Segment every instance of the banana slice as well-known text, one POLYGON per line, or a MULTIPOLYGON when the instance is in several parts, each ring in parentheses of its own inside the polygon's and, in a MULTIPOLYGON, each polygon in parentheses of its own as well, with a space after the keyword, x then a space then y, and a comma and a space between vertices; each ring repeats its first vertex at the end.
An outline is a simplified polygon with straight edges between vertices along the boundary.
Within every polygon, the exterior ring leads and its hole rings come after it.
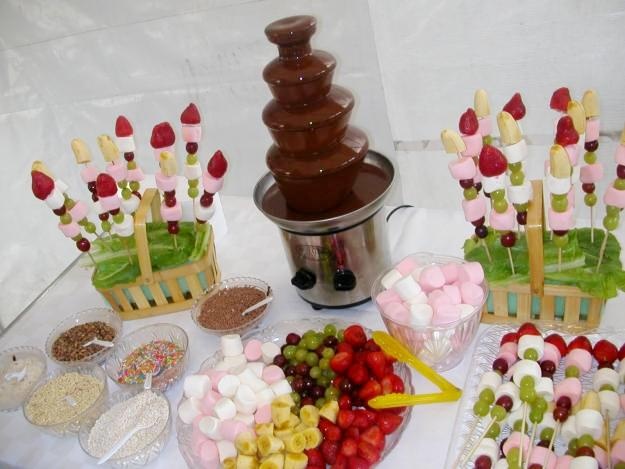
POLYGON ((89 148, 85 142, 78 138, 76 138, 71 141, 71 148, 74 154, 75 158, 77 164, 83 164, 91 162, 92 158, 89 148))
POLYGON ((317 427, 319 420, 319 410, 316 406, 312 405, 305 405, 300 409, 300 413, 299 413, 302 423, 309 427, 317 427))
POLYGON ((567 152, 561 145, 555 144, 550 148, 550 171, 551 175, 555 178, 566 178, 571 176, 571 166, 569 158, 567 152))
POLYGON ((319 415, 329 420, 333 423, 336 423, 336 419, 339 411, 338 402, 335 400, 330 400, 323 405, 319 411, 319 415))
POLYGON ((323 438, 320 430, 315 427, 305 429, 302 433, 306 439, 306 445, 305 449, 310 449, 318 447, 321 443, 323 438))
POLYGON ((284 444, 282 440, 274 436, 270 435, 261 435, 257 440, 257 445, 258 451, 261 456, 267 456, 271 454, 276 453, 284 449, 284 444))
POLYGON ((303 453, 291 453, 287 452, 285 458, 284 469, 305 469, 307 465, 308 461, 308 457, 303 453))
POLYGON ((616 427, 611 439, 612 443, 613 443, 619 440, 624 440, 625 438, 625 420, 620 420, 622 421, 619 421, 616 427))
POLYGON ((600 114, 600 109, 598 95, 595 90, 590 89, 585 92, 582 98, 582 105, 587 119, 589 118, 598 117, 600 114))
POLYGON ((109 135, 104 134, 97 137, 97 142, 105 161, 110 162, 118 161, 120 154, 119 150, 116 144, 113 140, 109 135))
POLYGON ((575 130, 581 135, 585 133, 586 123, 586 115, 585 110, 581 104, 578 101, 572 100, 567 104, 567 113, 572 119, 575 130))
POLYGON ((264 459, 261 463, 259 469, 284 469, 284 459, 285 459, 283 454, 277 453, 278 454, 273 454, 264 459))
POLYGON ((477 89, 474 95, 474 109, 478 118, 485 117, 490 115, 490 109, 488 97, 487 92, 483 89, 477 89))
POLYGON ((283 441, 285 441, 291 437, 294 433, 293 429, 291 428, 287 428, 279 429, 279 428, 274 430, 274 436, 282 440, 283 441))
POLYGON ((501 111, 497 116, 497 122, 501 138, 502 145, 512 145, 518 143, 522 138, 522 134, 517 122, 512 115, 505 111, 501 111))
POLYGON ((165 152, 160 153, 159 162, 160 168, 163 175, 168 176, 173 176, 177 174, 177 163, 175 157, 172 153, 168 151, 163 151, 165 152))
POLYGON ((300 422, 299 424, 294 427, 293 426, 293 431, 296 432, 302 432, 310 427, 303 422, 300 422))
POLYGON ((44 174, 53 179, 55 179, 53 175, 46 165, 42 161, 38 160, 37 160, 33 162, 31 167, 31 171, 35 171, 40 172, 44 174))
POLYGON ((284 439, 285 447, 287 452, 295 453, 299 453, 303 452, 306 448, 307 439, 301 431, 300 433, 295 433, 285 440, 284 439))
POLYGON ((625 145, 625 126, 620 136, 620 143, 621 145, 625 145))
POLYGON ((289 422, 288 426, 289 428, 293 428, 301 423, 301 422, 300 418, 296 415, 292 413, 291 413, 289 418, 289 422))
POLYGON ((255 456, 257 451, 257 443, 256 438, 251 431, 244 431, 246 432, 239 433, 235 439, 235 446, 237 450, 240 455, 255 456))
POLYGON ((443 144, 445 152, 451 154, 455 154, 463 152, 466 150, 466 146, 459 134, 454 131, 450 129, 446 129, 441 132, 441 140, 443 144))
POLYGON ((290 420, 290 416, 291 414, 289 406, 283 403, 273 401, 271 405, 271 410, 272 420, 276 427, 281 428, 288 427, 290 420))
POLYGON ((601 411, 601 405, 599 396, 597 392, 593 391, 587 391, 582 397, 582 409, 591 409, 596 411, 600 413, 601 411))
POLYGON ((258 469, 259 463, 255 456, 243 455, 239 454, 236 459, 236 469, 258 469))
POLYGON ((222 465, 223 469, 236 469, 237 465, 237 461, 235 457, 230 457, 223 460, 222 465))
POLYGON ((255 425, 255 432, 258 437, 262 436, 263 435, 273 435, 274 431, 274 425, 271 421, 270 423, 266 423, 258 424, 255 425))
POLYGON ((295 406, 295 403, 290 393, 288 394, 284 394, 277 397, 272 401, 272 406, 275 402, 275 404, 282 404, 286 405, 290 408, 295 406))

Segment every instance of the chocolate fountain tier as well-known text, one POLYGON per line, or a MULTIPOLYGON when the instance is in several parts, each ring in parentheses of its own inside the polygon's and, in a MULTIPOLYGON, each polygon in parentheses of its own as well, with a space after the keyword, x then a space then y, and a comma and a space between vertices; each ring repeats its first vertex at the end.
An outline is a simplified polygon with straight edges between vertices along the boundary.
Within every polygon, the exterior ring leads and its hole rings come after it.
POLYGON ((275 100, 270 101, 265 107, 262 114, 263 122, 267 126, 276 145, 284 152, 296 156, 299 152, 308 155, 320 152, 336 143, 344 134, 354 105, 354 98, 351 92, 341 86, 332 86, 328 95, 308 106, 295 108, 285 108, 275 100))
POLYGON ((322 212, 335 208, 348 195, 357 176, 362 167, 362 161, 368 150, 368 141, 366 135, 359 129, 349 126, 345 134, 338 143, 325 152, 305 158, 296 158, 286 155, 277 147, 273 144, 268 151, 266 158, 267 164, 290 207, 298 211, 306 213, 322 212))

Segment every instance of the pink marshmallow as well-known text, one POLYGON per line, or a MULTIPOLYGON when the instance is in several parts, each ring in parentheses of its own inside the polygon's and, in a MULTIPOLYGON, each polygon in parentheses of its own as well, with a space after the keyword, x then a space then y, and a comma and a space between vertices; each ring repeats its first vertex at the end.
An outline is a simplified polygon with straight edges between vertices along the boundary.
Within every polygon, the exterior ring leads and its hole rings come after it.
POLYGON ((616 189, 611 184, 606 190, 604 194, 603 200, 605 205, 611 205, 620 208, 625 208, 625 191, 616 189))
POLYGON ((530 442, 529 436, 523 434, 521 438, 521 432, 514 432, 511 433, 506 441, 503 445, 502 449, 505 456, 512 448, 519 448, 522 443, 523 449, 523 454, 527 454, 529 447, 530 442))
POLYGON ((138 167, 134 169, 129 169, 126 177, 127 181, 141 181, 144 179, 144 175, 143 171, 139 168, 138 167))
POLYGON ((92 182, 96 181, 99 172, 97 168, 91 165, 85 165, 81 171, 80 174, 82 180, 86 183, 92 182))
POLYGON ((477 171, 475 163, 472 157, 461 157, 461 158, 451 161, 448 166, 450 173, 454 179, 459 180, 464 180, 473 179, 477 171))
POLYGON ((182 124, 182 136, 184 141, 187 142, 197 143, 200 142, 202 135, 202 129, 200 124, 182 124))
POLYGON ((435 313, 444 305, 451 305, 452 303, 451 299, 441 290, 433 290, 428 297, 428 304, 431 306, 435 313))
POLYGON ((593 449, 595 459, 597 460, 600 469, 606 469, 608 466, 608 461, 606 452, 600 447, 596 445, 594 445, 592 449, 593 449))
POLYGON ((501 231, 511 231, 515 229, 516 215, 511 203, 509 204, 507 210, 503 213, 499 213, 492 209, 490 213, 489 221, 493 229, 501 231))
POLYGON ((199 422, 204 416, 197 416, 194 420, 192 425, 191 444, 191 448, 194 454, 199 455, 201 450, 201 447, 204 442, 209 441, 207 437, 199 430, 199 422))
POLYGON ((577 144, 571 144, 573 145, 568 145, 564 147, 569 157, 570 162, 572 166, 576 166, 578 161, 579 152, 579 148, 577 144))
POLYGON ((219 427, 219 431, 222 437, 227 440, 234 442, 237 435, 245 431, 249 430, 246 424, 238 420, 231 419, 233 420, 225 420, 221 421, 219 427))
POLYGON ((517 353, 513 354, 509 352, 504 351, 500 351, 497 356, 496 359, 501 358, 505 360, 509 368, 517 361, 517 353))
POLYGON ((120 197, 116 194, 115 195, 103 197, 99 197, 99 201, 101 206, 104 211, 108 212, 114 210, 119 209, 121 205, 120 197))
POLYGON ((269 365, 263 369, 262 374, 262 379, 269 385, 279 381, 285 377, 283 370, 279 367, 275 365, 269 365))
POLYGON ((121 163, 113 164, 115 163, 110 163, 106 168, 106 172, 117 182, 119 182, 126 179, 127 169, 125 165, 121 163))
POLYGON ((625 440, 617 440, 613 445, 611 449, 612 463, 615 464, 619 462, 625 462, 625 440))
POLYGON ((182 207, 179 201, 173 207, 169 207, 163 203, 160 208, 160 211, 162 219, 168 222, 173 221, 180 221, 182 218, 182 207))
POLYGON ((461 264, 458 279, 462 282, 470 282, 479 285, 484 281, 484 273, 483 268, 479 262, 466 262, 468 263, 461 264))
POLYGON ((556 212, 551 208, 549 208, 548 213, 549 226, 553 230, 569 230, 573 228, 575 224, 573 209, 570 205, 565 212, 556 212))
POLYGON ((461 311, 459 305, 455 305, 450 303, 443 303, 438 306, 435 310, 432 320, 432 325, 444 325, 449 324, 455 322, 459 320, 461 311))
POLYGON ((575 348, 577 349, 569 350, 565 358, 565 368, 571 366, 577 367, 582 374, 587 373, 590 369, 592 365, 592 356, 587 350, 579 348, 575 348))
POLYGON ((204 416, 208 416, 213 415, 214 404, 222 397, 218 393, 212 390, 209 390, 201 401, 200 404, 200 410, 204 416))
POLYGON ((217 469, 219 465, 219 455, 216 443, 211 440, 207 440, 200 446, 200 450, 199 455, 201 461, 203 469, 217 469))
POLYGON ((452 285, 444 285, 442 288, 443 292, 450 300, 452 304, 459 304, 462 302, 461 299, 461 295, 459 287, 452 285))
POLYGON ((477 195, 479 196, 471 200, 464 199, 462 202, 462 207, 466 221, 471 222, 479 219, 485 216, 487 211, 486 204, 486 199, 481 195, 477 195))
POLYGON ((489 115, 479 118, 478 119, 478 132, 482 137, 487 136, 491 134, 492 132, 492 119, 490 115, 489 115))
POLYGON ((380 308, 384 309, 384 307, 390 303, 395 302, 402 302, 401 298, 395 290, 391 289, 383 291, 376 296, 375 300, 377 304, 380 308))
POLYGON ((482 150, 483 144, 482 135, 477 131, 474 135, 460 135, 465 144, 466 148, 465 152, 461 152, 461 156, 478 156, 482 150))
POLYGON ((500 346, 500 347, 499 351, 502 352, 514 354, 516 357, 518 350, 518 344, 514 342, 507 342, 500 346))
POLYGON ((262 353, 261 349, 262 345, 262 342, 256 339, 250 339, 246 344, 244 348, 244 355, 248 361, 257 361, 262 357, 262 353))
POLYGON ((262 406, 258 407, 254 415, 255 422, 258 424, 267 423, 271 422, 272 419, 271 414, 271 408, 270 403, 262 406))
POLYGON ((616 149, 614 158, 617 164, 624 165, 625 165, 625 145, 621 144, 619 144, 616 149))
POLYGON ((625 394, 620 394, 619 397, 621 409, 623 409, 624 412, 625 410, 625 394))
POLYGON ((205 171, 203 174, 203 186, 205 191, 214 194, 221 190, 222 186, 223 188, 224 179, 223 177, 219 178, 214 177, 205 171))
POLYGON ((587 119, 586 123, 585 138, 585 142, 590 142, 598 140, 600 131, 600 119, 598 118, 587 119))
POLYGON ((580 169, 580 181, 583 183, 595 183, 599 181, 603 178, 603 165, 598 162, 596 163, 582 166, 580 169))
MULTIPOLYGON (((474 183, 478 183, 482 181, 482 176, 480 172, 478 171, 475 175, 473 179, 474 179, 474 183)), ((474 158, 474 162, 477 157, 478 156, 477 154, 474 158)))
POLYGON ((89 208, 85 203, 81 201, 77 201, 73 208, 69 210, 69 213, 72 218, 72 220, 77 222, 81 220, 86 217, 89 212, 89 208))
POLYGON ((410 320, 410 311, 401 303, 389 303, 383 308, 383 312, 387 317, 396 322, 403 324, 409 324, 410 320))
POLYGON ((563 380, 555 384, 554 389, 554 401, 556 402, 560 397, 565 396, 569 398, 574 406, 578 402, 582 394, 582 386, 580 381, 578 378, 570 377, 563 380))
POLYGON ((539 446, 534 446, 531 453, 529 461, 530 465, 535 464, 541 465, 545 469, 555 469, 557 460, 557 457, 553 451, 551 451, 547 448, 539 446), (547 461, 545 464, 545 459, 547 461))
POLYGON ((484 291, 480 286, 470 282, 463 282, 460 287, 462 302, 468 304, 475 306, 481 305, 484 299, 484 291))
POLYGON ((155 174, 155 181, 158 188, 162 191, 167 192, 176 190, 177 180, 177 176, 164 176, 160 171, 155 174))
POLYGON ((402 276, 406 276, 412 273, 418 266, 415 260, 411 257, 406 257, 401 261, 394 267, 402 276))
POLYGON ((569 469, 572 461, 574 458, 570 455, 562 455, 557 457, 557 462, 555 468, 556 469, 569 469))
POLYGON ((444 264, 440 266, 441 270, 443 273, 445 280, 446 284, 451 284, 458 280, 460 265, 454 262, 449 262, 451 263, 444 264))
POLYGON ((567 194, 567 198, 568 206, 569 207, 572 209, 576 208, 575 207, 575 191, 574 187, 571 187, 571 188, 567 194))
POLYGON ((64 224, 60 223, 59 222, 58 227, 63 234, 68 238, 73 238, 77 236, 81 233, 81 231, 80 226, 75 222, 73 221, 68 224, 64 224))
POLYGON ((557 367, 561 359, 561 355, 559 349, 554 345, 548 342, 544 342, 544 349, 543 354, 541 362, 546 361, 550 361, 554 363, 557 367))
POLYGON ((419 279, 419 283, 422 289, 427 292, 440 288, 445 284, 445 278, 443 273, 440 267, 436 265, 432 265, 424 268, 420 273, 419 279))

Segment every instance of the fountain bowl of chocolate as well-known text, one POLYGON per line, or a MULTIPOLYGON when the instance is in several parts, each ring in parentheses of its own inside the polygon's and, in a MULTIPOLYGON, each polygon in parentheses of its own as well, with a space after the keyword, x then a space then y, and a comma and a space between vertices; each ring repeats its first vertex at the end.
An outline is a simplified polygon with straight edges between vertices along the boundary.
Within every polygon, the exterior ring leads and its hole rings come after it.
POLYGON ((251 277, 233 277, 225 280, 208 288, 191 309, 191 315, 193 320, 199 328, 206 332, 217 335, 232 334, 242 334, 253 328, 266 316, 273 298, 273 294, 270 286, 262 280, 251 277), (264 303, 244 315, 243 312, 260 302, 264 303))

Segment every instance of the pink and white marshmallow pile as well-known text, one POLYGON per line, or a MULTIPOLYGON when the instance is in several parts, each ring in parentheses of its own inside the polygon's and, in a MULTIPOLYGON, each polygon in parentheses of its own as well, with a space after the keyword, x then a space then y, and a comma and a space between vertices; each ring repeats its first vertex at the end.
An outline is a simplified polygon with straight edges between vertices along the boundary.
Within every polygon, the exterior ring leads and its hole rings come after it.
POLYGON ((178 415, 185 424, 193 426, 191 441, 191 450, 200 461, 203 467, 216 469, 225 458, 238 456, 234 442, 239 433, 253 431, 255 424, 271 422, 271 402, 277 397, 291 393, 292 389, 280 367, 272 364, 274 357, 280 353, 280 348, 274 343, 251 339, 244 345, 238 333, 221 336, 221 351, 224 357, 215 367, 187 377, 184 382, 184 399, 178 407, 178 415))
POLYGON ((398 323, 419 327, 451 324, 472 314, 483 304, 485 292, 484 287, 484 271, 479 262, 436 264, 421 266, 413 257, 407 256, 382 277, 381 283, 385 290, 378 294, 375 301, 385 316, 398 323))

